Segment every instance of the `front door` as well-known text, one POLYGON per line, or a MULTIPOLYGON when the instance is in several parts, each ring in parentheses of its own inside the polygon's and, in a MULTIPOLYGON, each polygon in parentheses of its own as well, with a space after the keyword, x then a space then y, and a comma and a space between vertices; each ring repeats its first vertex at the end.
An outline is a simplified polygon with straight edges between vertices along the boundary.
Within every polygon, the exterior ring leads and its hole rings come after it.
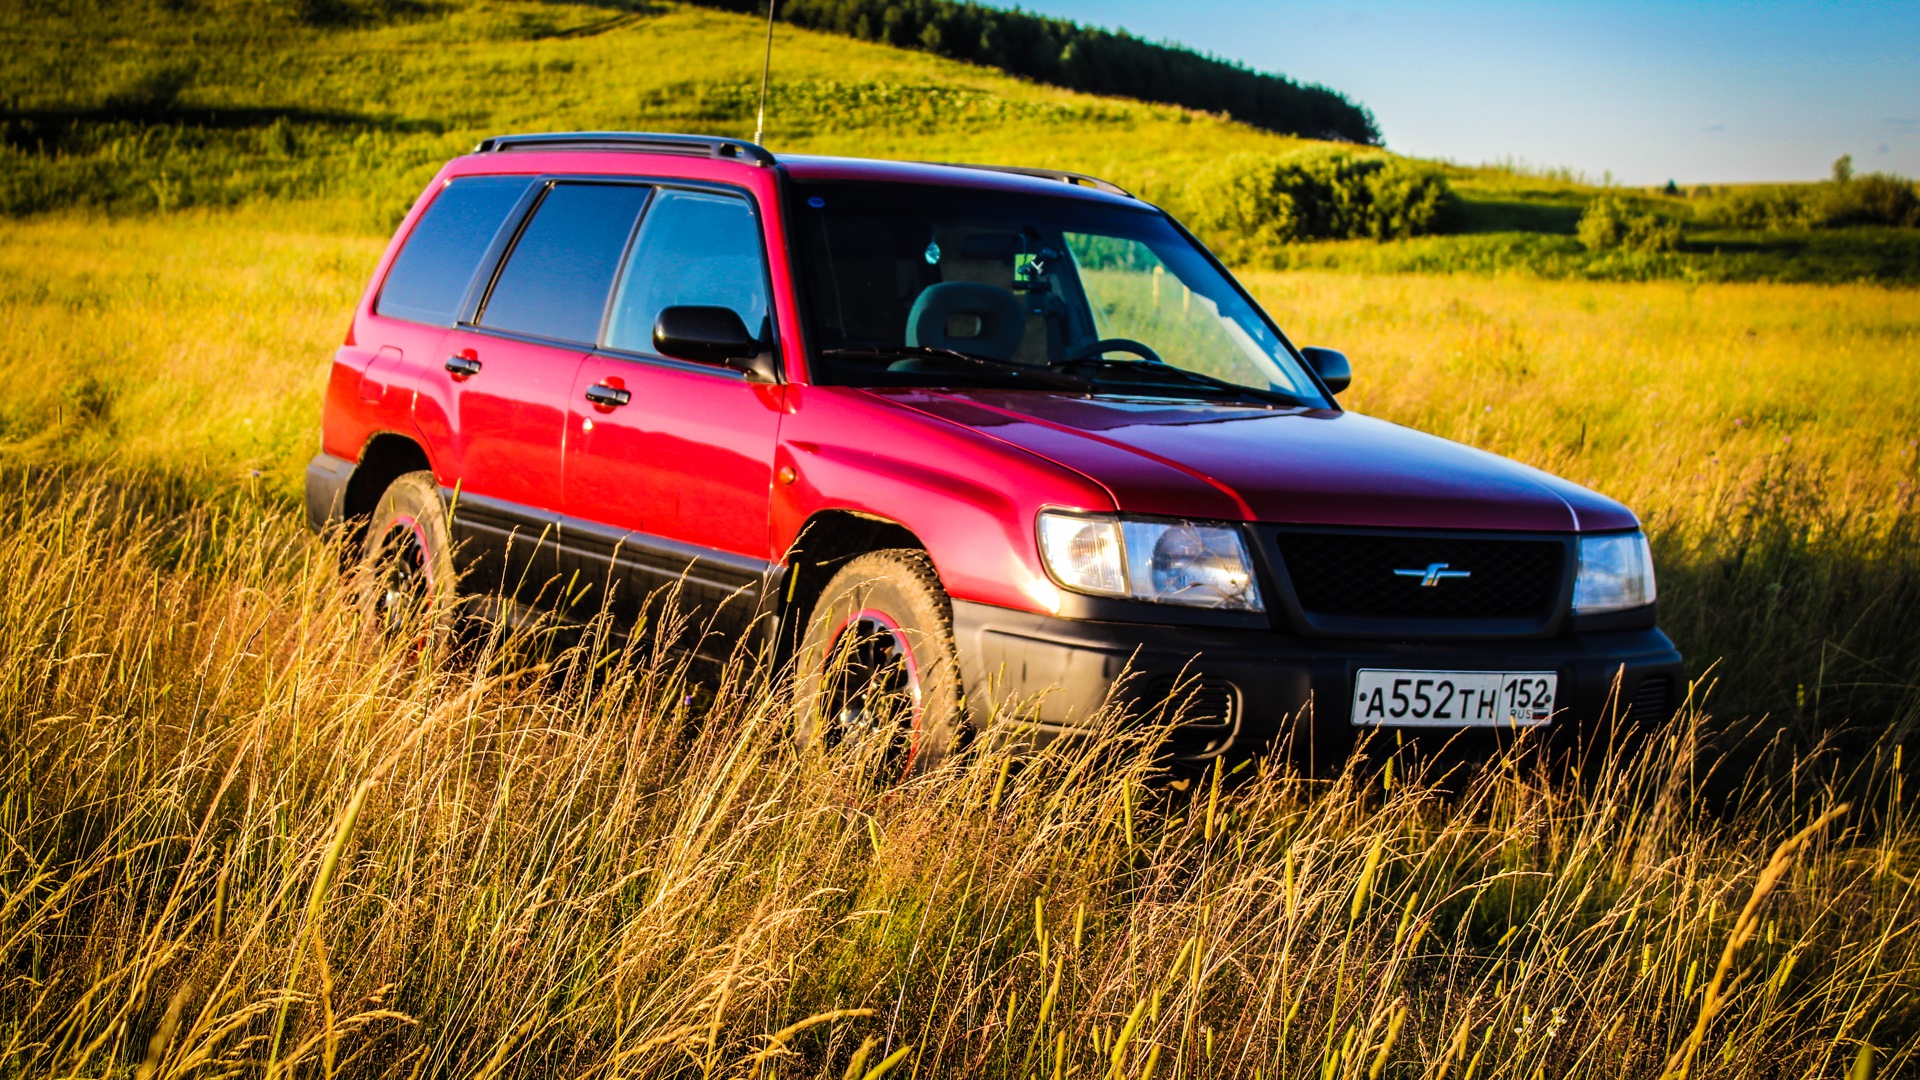
POLYGON ((567 547, 580 559, 583 600, 627 619, 681 619, 684 632, 674 639, 713 655, 731 648, 757 617, 770 564, 768 514, 773 454, 783 402, 781 387, 753 382, 733 369, 668 359, 656 353, 651 330, 662 308, 681 305, 728 306, 773 348, 762 227, 753 205, 741 196, 708 190, 660 188, 645 212, 609 309, 602 346, 583 360, 573 381, 565 462, 567 547))

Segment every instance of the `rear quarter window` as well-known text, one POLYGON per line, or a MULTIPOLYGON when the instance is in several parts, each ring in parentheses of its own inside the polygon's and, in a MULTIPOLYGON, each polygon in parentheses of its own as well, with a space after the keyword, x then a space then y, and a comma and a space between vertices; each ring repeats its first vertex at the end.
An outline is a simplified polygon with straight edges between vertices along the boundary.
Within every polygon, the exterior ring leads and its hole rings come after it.
POLYGON ((432 325, 453 326, 481 261, 495 237, 532 182, 530 177, 459 177, 447 183, 420 217, 388 273, 375 306, 379 315, 432 325))

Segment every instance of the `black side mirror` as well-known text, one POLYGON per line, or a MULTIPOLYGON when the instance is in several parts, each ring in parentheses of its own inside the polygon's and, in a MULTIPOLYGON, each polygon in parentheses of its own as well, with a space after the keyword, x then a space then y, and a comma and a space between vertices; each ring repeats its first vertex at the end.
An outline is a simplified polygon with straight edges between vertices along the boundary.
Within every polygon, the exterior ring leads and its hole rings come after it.
POLYGON ((775 382, 773 357, 770 351, 750 334, 739 315, 730 308, 715 306, 673 306, 661 310, 653 329, 653 345, 662 356, 701 363, 725 365, 744 372, 756 381, 775 382))
POLYGON ((1300 350, 1303 357, 1332 392, 1337 395, 1349 387, 1351 380, 1351 368, 1347 357, 1341 352, 1325 348, 1308 346, 1300 350))

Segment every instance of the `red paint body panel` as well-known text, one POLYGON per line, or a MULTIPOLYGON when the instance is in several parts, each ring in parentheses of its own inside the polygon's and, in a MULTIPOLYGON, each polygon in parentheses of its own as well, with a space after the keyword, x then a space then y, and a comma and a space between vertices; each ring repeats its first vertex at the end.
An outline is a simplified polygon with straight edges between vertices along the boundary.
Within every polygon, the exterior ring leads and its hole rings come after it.
POLYGON ((463 379, 440 367, 422 374, 416 406, 423 430, 439 432, 434 462, 441 485, 526 506, 552 509, 562 485, 562 450, 573 378, 585 354, 579 350, 534 344, 456 328, 439 345, 443 356, 464 355, 480 361, 481 374, 463 379))
POLYGON ((1090 475, 1114 491, 1120 509, 1129 512, 1296 524, 1560 532, 1633 528, 1636 523, 1618 504, 1551 475, 1482 451, 1355 413, 1312 410, 1278 411, 1200 403, 1144 403, 1045 393, 981 390, 934 393, 914 391, 916 408, 988 431, 1090 475), (1182 469, 1183 487, 1166 483, 1175 462, 1182 469))
POLYGON ((898 523, 922 539, 948 591, 955 597, 1032 611, 1050 611, 1055 590, 1039 562, 1033 515, 1046 505, 1101 511, 1114 508, 1109 492, 1086 476, 974 429, 906 408, 882 395, 851 387, 787 387, 790 414, 782 426, 778 465, 795 468, 797 481, 777 490, 771 513, 775 550, 785 551, 811 516, 825 510, 851 510, 898 523))
POLYGON ((739 555, 770 559, 767 505, 785 387, 748 383, 729 371, 689 370, 683 366, 594 355, 581 364, 568 397, 570 411, 565 458, 565 514, 739 555), (628 390, 632 398, 626 406, 610 407, 587 402, 584 391, 597 383, 628 390))

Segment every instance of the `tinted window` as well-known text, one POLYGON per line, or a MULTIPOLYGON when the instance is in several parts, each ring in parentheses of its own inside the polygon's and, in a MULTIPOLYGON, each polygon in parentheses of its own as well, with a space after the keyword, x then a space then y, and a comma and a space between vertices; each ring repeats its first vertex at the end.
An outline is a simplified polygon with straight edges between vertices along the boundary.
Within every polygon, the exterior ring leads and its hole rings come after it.
POLYGON ((738 313, 750 332, 765 337, 768 306, 765 269, 759 227, 748 204, 743 199, 701 192, 662 191, 647 211, 617 295, 607 335, 608 346, 638 352, 652 352, 652 329, 660 311, 669 306, 691 305, 728 307, 738 313))
POLYGON ((531 181, 526 177, 470 177, 451 180, 438 194, 416 224, 385 279, 377 305, 379 314, 416 322, 452 326, 479 263, 499 229, 531 181))
POLYGON ((479 321, 486 327, 589 344, 596 340, 607 296, 634 223, 649 189, 631 185, 558 184, 546 194, 507 259, 479 321))

